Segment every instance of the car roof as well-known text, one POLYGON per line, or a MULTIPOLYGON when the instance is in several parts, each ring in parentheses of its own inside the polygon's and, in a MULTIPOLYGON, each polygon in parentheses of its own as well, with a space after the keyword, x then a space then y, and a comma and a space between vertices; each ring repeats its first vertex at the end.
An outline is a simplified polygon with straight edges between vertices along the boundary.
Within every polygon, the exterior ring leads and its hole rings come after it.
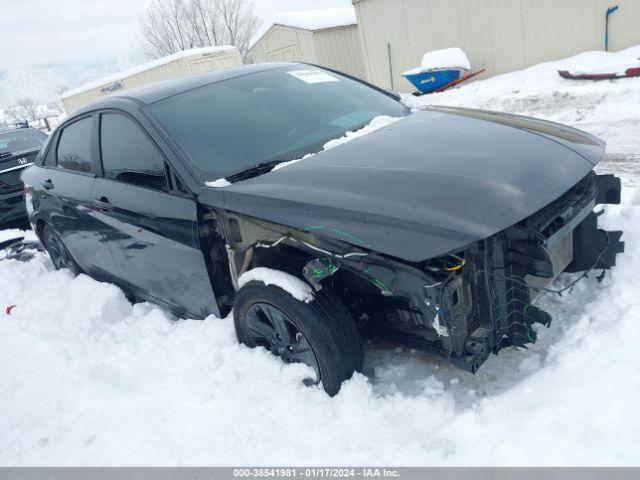
POLYGON ((92 103, 74 112, 73 116, 100 108, 108 108, 122 99, 134 101, 139 104, 148 105, 172 96, 204 86, 239 77, 256 73, 287 67, 303 65, 295 63, 260 63, 219 70, 162 81, 134 88, 92 103))

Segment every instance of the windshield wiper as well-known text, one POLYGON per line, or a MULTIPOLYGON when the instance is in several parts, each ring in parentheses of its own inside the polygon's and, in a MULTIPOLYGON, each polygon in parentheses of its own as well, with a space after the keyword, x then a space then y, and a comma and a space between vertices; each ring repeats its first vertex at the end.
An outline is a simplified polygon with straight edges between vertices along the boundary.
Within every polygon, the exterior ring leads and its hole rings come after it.
POLYGON ((277 164, 282 163, 288 161, 287 159, 278 159, 260 163, 256 165, 249 167, 239 172, 233 174, 229 176, 225 177, 225 179, 233 183, 234 182, 256 177, 257 176, 270 172, 277 164))
POLYGON ((7 152, 0 152, 0 158, 8 156, 11 156, 13 153, 10 151, 5 151, 7 152))

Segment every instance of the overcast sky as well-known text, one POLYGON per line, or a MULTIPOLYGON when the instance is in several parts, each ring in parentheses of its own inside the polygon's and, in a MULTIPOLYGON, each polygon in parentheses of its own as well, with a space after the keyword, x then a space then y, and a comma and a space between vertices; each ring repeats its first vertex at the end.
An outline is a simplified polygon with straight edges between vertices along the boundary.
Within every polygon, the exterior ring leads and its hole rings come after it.
MULTIPOLYGON (((0 51, 0 70, 7 70, 47 63, 86 63, 117 58, 130 58, 136 49, 135 36, 139 20, 151 0, 0 0, 2 6, 0 14, 0 31, 2 35, 2 47, 0 51)), ((351 0, 254 0, 256 15, 262 20, 280 11, 341 6, 351 6, 351 0)))

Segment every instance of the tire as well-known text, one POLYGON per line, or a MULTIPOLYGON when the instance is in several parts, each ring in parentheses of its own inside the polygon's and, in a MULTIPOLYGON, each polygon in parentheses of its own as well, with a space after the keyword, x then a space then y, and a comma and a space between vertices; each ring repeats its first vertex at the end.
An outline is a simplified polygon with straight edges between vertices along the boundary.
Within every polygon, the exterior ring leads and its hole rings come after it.
POLYGON ((65 246, 60 238, 56 233, 49 225, 45 225, 42 231, 42 239, 44 246, 47 251, 56 270, 65 268, 69 270, 76 276, 80 274, 81 270, 79 266, 75 261, 65 246))
POLYGON ((363 372, 363 348, 360 336, 354 321, 346 308, 335 294, 325 287, 315 295, 313 302, 305 303, 297 300, 286 291, 273 285, 265 285, 261 282, 251 281, 245 285, 237 292, 234 303, 234 323, 238 340, 249 347, 263 346, 287 363, 300 362, 309 364, 315 370, 315 378, 304 380, 307 385, 321 383, 328 394, 332 397, 339 392, 342 382, 350 378, 354 372, 363 372), (284 322, 277 319, 278 314, 284 316, 284 322), (311 352, 303 352, 308 345, 311 352), (282 335, 276 333, 285 331, 282 335))

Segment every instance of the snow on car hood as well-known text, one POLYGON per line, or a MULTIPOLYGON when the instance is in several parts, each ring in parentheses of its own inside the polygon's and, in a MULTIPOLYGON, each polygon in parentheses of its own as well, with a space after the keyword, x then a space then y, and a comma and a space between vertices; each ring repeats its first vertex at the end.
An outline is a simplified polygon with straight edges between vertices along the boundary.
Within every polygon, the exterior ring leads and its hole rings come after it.
POLYGON ((452 251, 494 234, 518 222, 539 210, 567 191, 591 170, 604 153, 604 143, 584 132, 550 122, 491 112, 443 107, 436 107, 418 112, 379 130, 280 170, 232 185, 224 189, 225 205, 230 210, 298 229, 312 229, 319 234, 410 261, 420 261, 452 251))

